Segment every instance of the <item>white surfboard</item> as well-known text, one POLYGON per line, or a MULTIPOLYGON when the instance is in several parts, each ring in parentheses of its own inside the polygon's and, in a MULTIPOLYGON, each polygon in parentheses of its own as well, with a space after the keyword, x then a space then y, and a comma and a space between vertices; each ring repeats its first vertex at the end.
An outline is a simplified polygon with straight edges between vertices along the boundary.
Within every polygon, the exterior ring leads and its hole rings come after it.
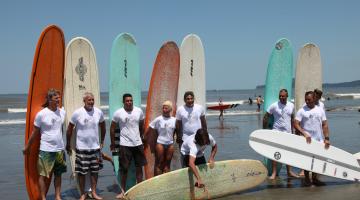
POLYGON ((180 69, 178 89, 177 100, 177 107, 184 105, 184 101, 183 96, 186 91, 193 91, 195 96, 195 103, 202 105, 205 110, 206 106, 206 92, 205 69, 205 64, 204 49, 201 40, 197 35, 193 34, 189 34, 183 39, 180 49, 180 69))
POLYGON ((314 91, 314 89, 318 89, 322 90, 322 66, 321 61, 320 50, 315 44, 309 43, 303 46, 300 50, 298 56, 296 69, 295 84, 295 106, 296 112, 304 105, 305 101, 305 92, 310 91, 314 91))
MULTIPOLYGON (((83 94, 86 92, 92 92, 94 95, 95 105, 93 106, 100 108, 100 95, 98 73, 95 50, 90 41, 83 37, 76 37, 69 42, 66 49, 65 61, 64 86, 64 107, 66 111, 65 130, 67 130, 67 126, 72 115, 75 110, 83 106, 84 106, 83 99, 83 94)), ((74 177, 76 178, 75 169, 75 161, 76 155, 75 151, 76 145, 76 132, 73 132, 71 140, 71 146, 72 152, 70 156, 71 169, 74 177)), ((90 175, 86 178, 85 191, 89 190, 90 184, 90 175)))
POLYGON ((353 181, 359 181, 360 177, 360 164, 354 155, 347 152, 341 149, 331 146, 325 150, 324 143, 313 140, 310 144, 307 143, 304 137, 293 134, 284 133, 279 131, 261 129, 255 131, 250 134, 249 143, 254 150, 260 154, 272 160, 313 172, 337 178, 353 181))

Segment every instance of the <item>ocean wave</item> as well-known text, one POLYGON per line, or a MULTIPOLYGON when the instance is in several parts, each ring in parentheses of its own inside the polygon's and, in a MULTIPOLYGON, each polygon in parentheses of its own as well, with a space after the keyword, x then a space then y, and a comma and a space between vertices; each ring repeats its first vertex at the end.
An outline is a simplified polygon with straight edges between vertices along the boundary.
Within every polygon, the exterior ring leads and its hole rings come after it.
POLYGON ((330 100, 333 99, 360 99, 360 93, 328 93, 326 96, 326 98, 329 98, 330 100))
POLYGON ((25 124, 26 122, 26 120, 24 119, 15 119, 11 120, 0 120, 0 125, 18 125, 25 124))

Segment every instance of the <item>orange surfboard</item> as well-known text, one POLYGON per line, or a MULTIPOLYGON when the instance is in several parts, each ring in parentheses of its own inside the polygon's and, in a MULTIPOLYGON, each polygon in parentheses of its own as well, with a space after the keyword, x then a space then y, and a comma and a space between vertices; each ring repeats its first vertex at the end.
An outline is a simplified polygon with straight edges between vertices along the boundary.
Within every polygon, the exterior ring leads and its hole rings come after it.
MULTIPOLYGON (((54 25, 50 25, 43 30, 38 41, 35 53, 30 80, 27 103, 25 144, 27 144, 33 130, 33 125, 36 114, 42 109, 42 104, 45 104, 45 99, 48 89, 53 88, 63 92, 64 64, 65 48, 64 35, 61 29, 54 25)), ((40 193, 38 183, 38 179, 39 177, 37 169, 37 165, 40 142, 40 137, 35 140, 31 147, 29 155, 25 156, 25 176, 28 195, 30 200, 36 200, 40 199, 40 193)), ((49 189, 50 182, 46 184, 49 189)))
POLYGON ((175 116, 176 108, 177 93, 179 74, 180 61, 180 57, 179 50, 175 42, 170 41, 163 44, 158 53, 153 69, 147 99, 145 123, 145 134, 146 142, 144 146, 145 155, 147 160, 147 164, 144 169, 146 179, 153 177, 154 171, 154 163, 155 147, 157 139, 155 135, 149 134, 147 130, 150 122, 160 115, 162 114, 162 103, 167 100, 170 100, 173 104, 173 109, 172 116, 175 116))

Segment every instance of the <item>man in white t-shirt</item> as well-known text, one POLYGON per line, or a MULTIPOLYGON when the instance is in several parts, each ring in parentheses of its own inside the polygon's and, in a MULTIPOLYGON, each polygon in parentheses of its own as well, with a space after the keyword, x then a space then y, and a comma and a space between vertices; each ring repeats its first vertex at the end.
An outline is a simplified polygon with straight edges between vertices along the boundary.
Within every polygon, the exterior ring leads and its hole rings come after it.
POLYGON ((159 174, 170 172, 170 166, 174 151, 173 139, 175 132, 176 118, 171 116, 172 110, 172 105, 171 101, 164 101, 162 109, 162 114, 153 120, 149 125, 149 131, 155 132, 157 136, 157 140, 155 148, 155 159, 154 172, 154 176, 161 175, 159 174))
POLYGON ((126 186, 126 182, 128 169, 132 160, 136 161, 135 162, 137 183, 141 182, 143 177, 142 168, 147 162, 144 153, 143 139, 144 133, 144 116, 143 111, 139 108, 133 105, 133 99, 131 94, 127 93, 123 95, 123 108, 118 109, 114 114, 111 124, 110 130, 111 142, 110 148, 113 152, 117 148, 119 148, 119 161, 121 177, 121 193, 115 198, 123 198, 126 186), (118 125, 120 132, 120 142, 118 147, 115 146, 115 130, 118 125))
MULTIPOLYGON (((329 132, 328 125, 324 110, 318 106, 315 105, 316 100, 315 98, 315 94, 312 90, 305 93, 305 99, 306 105, 301 108, 297 113, 295 119, 294 127, 306 138, 307 143, 311 143, 311 140, 315 140, 317 141, 324 142, 324 147, 328 149, 330 145, 329 136, 329 132)), ((312 184, 320 186, 325 184, 319 180, 316 173, 312 173, 312 182, 310 181, 309 172, 305 170, 305 186, 309 186, 312 184)))
POLYGON ((60 200, 61 198, 61 174, 66 172, 66 162, 65 158, 64 145, 62 137, 62 127, 65 117, 65 111, 59 107, 61 100, 60 91, 53 89, 49 89, 46 98, 46 102, 43 106, 44 108, 36 114, 33 131, 23 151, 24 156, 30 153, 30 148, 36 138, 40 137, 40 148, 38 161, 39 185, 41 199, 46 200, 46 191, 47 193, 46 183, 51 181, 51 175, 54 174, 55 199, 60 200))
POLYGON ((217 146, 216 142, 212 136, 204 129, 198 129, 196 133, 196 134, 193 135, 186 138, 181 147, 181 153, 183 160, 184 167, 188 167, 191 169, 197 180, 195 183, 195 186, 200 188, 204 187, 204 183, 202 181, 198 171, 195 165, 206 164, 206 160, 204 156, 204 152, 207 146, 209 145, 212 147, 211 152, 209 159, 210 167, 213 167, 215 162, 214 158, 216 154, 217 150, 217 146))
MULTIPOLYGON (((292 133, 293 132, 294 110, 294 104, 290 102, 287 101, 288 95, 288 91, 285 89, 281 89, 279 92, 279 101, 272 104, 268 107, 267 111, 264 116, 263 121, 263 127, 264 129, 268 128, 270 115, 271 116, 273 116, 274 120, 273 124, 272 129, 288 133, 292 133)), ((269 179, 275 179, 278 174, 277 173, 277 163, 276 161, 272 161, 272 173, 269 179)), ((299 176, 291 170, 291 166, 287 165, 287 173, 288 177, 294 177, 298 178, 299 176)))
POLYGON ((184 95, 184 99, 185 105, 178 107, 176 114, 176 123, 177 141, 181 147, 182 142, 186 140, 186 138, 190 136, 195 134, 197 130, 203 128, 201 129, 207 130, 207 125, 205 117, 205 112, 204 108, 200 105, 194 103, 195 97, 193 92, 191 91, 187 91, 184 95))
POLYGON ((84 106, 74 111, 72 115, 68 126, 67 133, 67 142, 66 149, 69 154, 71 154, 70 141, 75 127, 76 131, 76 149, 75 172, 78 176, 80 189, 80 200, 85 200, 86 196, 86 192, 84 191, 85 181, 85 175, 90 172, 91 180, 91 193, 93 198, 98 200, 102 199, 96 192, 96 188, 98 177, 98 173, 102 166, 101 149, 103 148, 103 144, 106 132, 105 122, 103 112, 98 108, 94 107, 94 96, 91 92, 86 92, 83 97, 84 106), (99 142, 99 126, 101 131, 101 137, 99 142))

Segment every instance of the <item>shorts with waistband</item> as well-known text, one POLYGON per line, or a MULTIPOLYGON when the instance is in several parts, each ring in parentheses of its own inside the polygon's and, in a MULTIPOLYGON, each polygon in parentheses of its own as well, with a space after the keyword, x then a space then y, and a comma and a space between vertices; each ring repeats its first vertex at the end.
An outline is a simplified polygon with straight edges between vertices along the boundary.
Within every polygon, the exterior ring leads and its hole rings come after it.
POLYGON ((119 160, 120 170, 127 170, 129 167, 132 160, 134 159, 136 168, 137 167, 141 167, 144 166, 147 162, 145 157, 144 154, 144 146, 142 145, 132 147, 120 145, 119 152, 119 160))
POLYGON ((103 167, 103 163, 100 150, 98 149, 92 150, 94 149, 88 150, 82 150, 76 149, 75 169, 75 172, 80 174, 85 175, 89 172, 92 173, 98 173, 100 169, 104 168, 103 167))
POLYGON ((67 171, 66 160, 64 151, 55 152, 51 152, 43 151, 39 150, 38 167, 38 172, 40 176, 43 176, 48 178, 50 177, 52 170, 55 176, 59 176, 67 171))

